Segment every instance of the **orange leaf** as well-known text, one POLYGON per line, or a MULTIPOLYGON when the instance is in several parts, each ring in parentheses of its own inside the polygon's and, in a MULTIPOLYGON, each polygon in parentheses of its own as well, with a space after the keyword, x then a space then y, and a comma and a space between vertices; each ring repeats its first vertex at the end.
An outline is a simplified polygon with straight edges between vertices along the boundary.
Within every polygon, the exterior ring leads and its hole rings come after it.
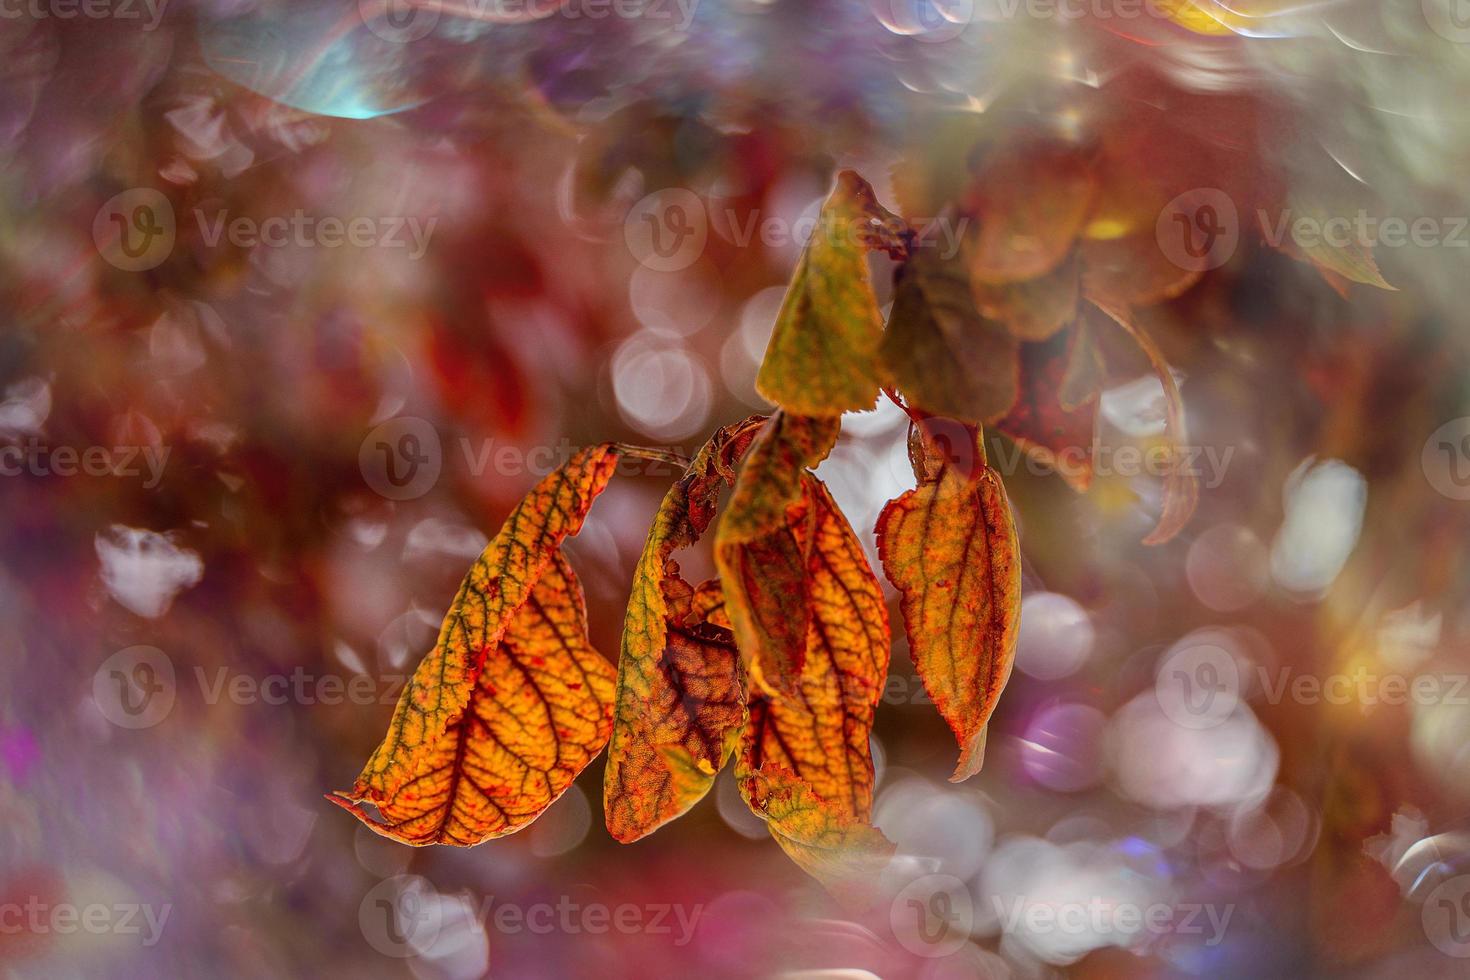
POLYGON ((778 763, 768 762, 758 769, 741 774, 740 789, 752 811, 765 819, 775 841, 799 867, 819 881, 845 905, 863 906, 896 848, 865 820, 851 816, 819 797, 805 781, 778 763))
POLYGON ((746 717, 744 680, 731 631, 708 621, 724 603, 717 583, 707 583, 694 590, 679 576, 671 553, 696 541, 712 520, 720 488, 735 482, 735 461, 744 453, 765 420, 755 417, 717 431, 665 497, 653 524, 635 573, 626 618, 617 680, 616 715, 604 781, 605 817, 610 833, 621 842, 635 841, 683 813, 708 791, 746 717))
MULTIPOLYGON (((517 831, 536 818, 565 791, 602 748, 611 731, 614 669, 588 642, 582 590, 561 552, 557 551, 493 651, 485 651, 473 673, 475 681, 467 707, 437 739, 425 732, 417 744, 410 740, 421 732, 412 722, 398 729, 405 739, 392 751, 399 771, 414 774, 383 792, 365 778, 349 793, 328 796, 383 836, 414 845, 439 843, 469 846, 517 831), (360 803, 374 802, 382 820, 373 820, 360 803)), ((450 627, 461 639, 474 632, 474 613, 462 609, 463 623, 450 627)), ((422 692, 422 669, 413 680, 422 692)))
POLYGON ((869 738, 887 672, 890 638, 886 609, 879 584, 856 537, 823 484, 813 476, 804 477, 810 518, 797 532, 804 556, 811 608, 806 635, 806 651, 794 691, 788 696, 772 697, 753 693, 742 746, 743 768, 753 772, 772 760, 795 773, 820 797, 849 817, 866 820, 871 808, 873 771, 869 738))
POLYGON ((1198 504, 1199 490, 1197 477, 1185 464, 1184 447, 1188 441, 1182 398, 1176 382, 1162 353, 1149 336, 1136 326, 1125 312, 1094 302, 1100 311, 1120 326, 1138 345, 1148 358, 1163 388, 1165 399, 1165 436, 1170 442, 1173 461, 1165 476, 1163 509, 1154 529, 1142 542, 1151 545, 1163 544, 1178 534, 1189 520, 1198 504))
POLYGON ((604 489, 617 463, 617 446, 604 444, 581 451, 545 479, 515 508, 466 576, 449 610, 434 648, 420 663, 399 700, 385 738, 372 755, 351 790, 328 795, 378 833, 414 845, 441 843, 468 846, 522 829, 557 798, 605 744, 611 729, 613 668, 590 648, 580 585, 558 550, 563 539, 578 532, 595 497, 604 489), (382 820, 371 817, 363 804, 374 804, 382 820))
POLYGON ((869 823, 873 791, 873 768, 870 739, 874 715, 887 672, 890 637, 883 595, 855 534, 822 483, 808 474, 802 478, 807 506, 796 536, 805 556, 811 605, 804 661, 793 693, 778 698, 753 693, 737 771, 743 795, 754 812, 765 818, 775 839, 798 864, 845 901, 868 888, 893 849, 869 823))
POLYGON ((756 687, 769 692, 791 693, 805 653, 811 609, 804 551, 795 529, 807 509, 802 474, 822 461, 835 443, 841 423, 837 418, 809 418, 779 411, 772 416, 750 448, 729 503, 716 530, 715 559, 725 591, 725 608, 744 662, 756 687))
POLYGON ((955 734, 962 752, 952 780, 958 782, 978 772, 982 765, 988 723, 1011 672, 1019 623, 1020 563, 1015 527, 1002 483, 995 472, 984 466, 972 480, 953 466, 945 466, 938 475, 887 504, 877 523, 880 558, 887 576, 899 591, 911 654, 929 694, 955 734))

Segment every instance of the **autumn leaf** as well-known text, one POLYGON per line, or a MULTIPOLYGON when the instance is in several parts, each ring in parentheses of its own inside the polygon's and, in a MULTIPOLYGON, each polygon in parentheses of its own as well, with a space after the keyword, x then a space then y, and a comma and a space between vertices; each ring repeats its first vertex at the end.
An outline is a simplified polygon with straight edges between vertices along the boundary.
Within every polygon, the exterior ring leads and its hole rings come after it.
POLYGON ((1020 563, 1015 527, 1002 483, 994 471, 981 465, 972 477, 953 466, 944 466, 935 477, 920 472, 920 485, 887 504, 877 523, 880 559, 886 575, 901 594, 901 608, 913 660, 929 694, 956 737, 962 753, 951 781, 961 781, 979 771, 983 762, 988 723, 1011 672, 1019 623, 1020 563))
POLYGON ((706 793, 734 745, 734 739, 746 717, 744 680, 733 636, 723 616, 723 594, 717 582, 692 588, 680 577, 672 553, 695 542, 712 522, 720 489, 735 482, 735 462, 745 453, 765 419, 754 417, 720 430, 699 452, 681 479, 669 490, 657 513, 635 572, 626 617, 618 671, 615 719, 604 782, 605 816, 610 833, 621 842, 635 841, 686 811, 706 793), (718 612, 721 623, 709 622, 718 612))
POLYGON ((1338 226, 1348 224, 1347 218, 1336 220, 1329 209, 1313 201, 1296 201, 1288 213, 1298 216, 1294 223, 1306 220, 1317 232, 1305 243, 1293 232, 1289 241, 1283 241, 1283 250, 1315 267, 1328 283, 1338 288, 1336 277, 1390 291, 1398 291, 1384 279, 1377 265, 1371 243, 1353 237, 1344 241, 1338 226))
POLYGON ((1171 461, 1165 476, 1162 511, 1156 526, 1144 540, 1145 544, 1156 545, 1165 543, 1177 535, 1187 523, 1198 504, 1199 490, 1197 477, 1185 464, 1184 448, 1188 442, 1182 397, 1173 375, 1162 353, 1152 340, 1125 312, 1095 303, 1099 310, 1126 332, 1146 355, 1163 388, 1165 403, 1165 438, 1169 441, 1171 461))
POLYGON ((793 859, 840 898, 855 898, 892 853, 892 847, 870 825, 874 775, 870 740, 874 716, 888 669, 890 634, 882 591, 857 538, 823 484, 809 473, 801 478, 809 505, 797 535, 805 557, 811 603, 805 655, 794 692, 778 698, 752 691, 749 719, 742 734, 737 779, 751 810, 766 819, 772 835, 793 859))
POLYGON ((886 378, 879 354, 883 325, 868 274, 866 253, 874 247, 898 252, 903 244, 895 228, 902 222, 879 206, 870 186, 852 171, 841 171, 835 189, 824 204, 810 240, 802 254, 788 289, 757 377, 756 389, 764 398, 798 415, 829 416, 871 409, 886 378))
POLYGON ((863 819, 853 817, 819 797, 805 781, 777 763, 767 763, 758 769, 744 773, 738 785, 752 812, 763 818, 778 845, 799 867, 819 881, 845 905, 860 907, 866 904, 879 877, 895 851, 894 845, 863 819))
POLYGON ((754 772, 772 760, 799 776, 822 799, 852 818, 866 820, 871 810, 873 771, 869 738, 887 670, 891 637, 881 588, 856 537, 823 483, 808 474, 803 481, 807 495, 809 520, 799 529, 799 543, 805 556, 811 607, 806 636, 806 651, 794 691, 788 696, 773 697, 752 692, 749 718, 742 741, 742 768, 754 772))
POLYGON ((1094 205, 1097 183, 1086 155, 1077 148, 1054 142, 1027 142, 1008 147, 986 159, 976 177, 967 208, 979 217, 979 233, 970 254, 970 272, 976 283, 1001 284, 1040 277, 1057 267, 1066 257, 1094 205))
POLYGON ((943 259, 935 249, 917 249, 901 270, 881 351, 898 386, 912 407, 928 413, 972 421, 989 422, 1007 413, 1018 395, 1017 341, 1002 324, 980 315, 962 259, 943 259))
POLYGON ((802 474, 822 462, 835 442, 840 428, 840 419, 804 417, 779 411, 773 415, 752 444, 742 466, 730 500, 717 527, 714 558, 725 592, 725 609, 752 683, 765 692, 791 693, 805 654, 812 603, 804 551, 796 528, 809 510, 802 474))
POLYGON ((1020 394, 1008 413, 996 422, 994 428, 1010 437, 1019 447, 1041 463, 1055 470, 1074 489, 1082 493, 1091 485, 1096 424, 1099 368, 1097 353, 1085 331, 1083 318, 1069 329, 1042 343, 1022 343, 1020 351, 1020 394))
POLYGON ((549 806, 601 750, 612 729, 613 668, 589 646, 581 588, 558 550, 562 541, 579 530, 594 499, 604 489, 617 463, 618 446, 604 444, 579 451, 561 468, 544 478, 511 513, 466 576, 447 614, 434 649, 420 663, 397 704, 386 737, 372 755, 352 788, 328 796, 380 834, 413 845, 440 843, 468 846, 521 829, 549 806), (365 804, 375 805, 380 820, 368 814, 365 804))

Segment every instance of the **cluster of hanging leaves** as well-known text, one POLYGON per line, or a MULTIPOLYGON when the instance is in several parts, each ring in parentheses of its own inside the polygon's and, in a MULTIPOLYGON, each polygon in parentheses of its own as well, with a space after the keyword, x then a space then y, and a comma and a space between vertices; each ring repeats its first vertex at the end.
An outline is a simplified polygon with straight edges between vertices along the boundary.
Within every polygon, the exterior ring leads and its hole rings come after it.
MULTIPOLYGON (((1065 452, 1087 464, 1065 470, 1078 492, 1088 487, 1100 392, 1107 376, 1106 341, 1136 344, 1156 372, 1166 397, 1166 437, 1176 449, 1186 438, 1178 387, 1159 350, 1134 323, 1133 309, 1180 295, 1199 275, 1172 266, 1134 236, 1088 237, 1104 210, 1088 161, 1067 148, 1036 148, 990 161, 956 209, 979 229, 953 258, 921 245, 923 232, 883 209, 860 176, 842 172, 790 283, 756 385, 777 410, 721 428, 687 465, 661 504, 635 570, 616 669, 589 644, 582 590, 559 546, 577 531, 623 455, 647 456, 657 451, 610 443, 583 450, 536 486, 512 512, 459 587, 438 638, 402 694, 386 735, 351 788, 328 796, 378 833, 409 844, 474 845, 528 826, 605 747, 605 820, 622 843, 640 839, 691 808, 730 764, 744 799, 794 861, 840 896, 860 894, 894 849, 871 824, 874 773, 869 739, 888 668, 891 635, 882 588, 853 529, 813 471, 834 447, 845 412, 870 410, 884 393, 908 412, 915 486, 886 505, 875 528, 882 571, 898 592, 904 631, 919 675, 958 743, 957 781, 981 770, 989 720, 1011 673, 1020 607, 1020 557, 1012 514, 1001 479, 987 464, 981 433, 994 427, 1044 463, 1065 452), (675 556, 712 530, 717 579, 695 584, 684 580, 675 556), (897 259, 894 299, 886 324, 869 279, 869 251, 897 259)), ((1198 500, 1194 478, 1178 465, 1165 478, 1163 512, 1147 543, 1166 542, 1185 525, 1198 500)))

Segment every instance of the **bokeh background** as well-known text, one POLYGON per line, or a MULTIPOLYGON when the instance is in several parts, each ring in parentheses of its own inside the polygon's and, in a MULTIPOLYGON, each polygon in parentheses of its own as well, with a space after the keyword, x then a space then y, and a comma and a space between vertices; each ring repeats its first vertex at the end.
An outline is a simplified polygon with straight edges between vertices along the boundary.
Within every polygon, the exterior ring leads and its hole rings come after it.
MULTIPOLYGON (((1470 663, 1465 544, 1470 526, 1470 401, 1464 300, 1470 216, 1470 13, 1461 1, 1211 4, 954 0, 585 0, 425 4, 26 0, 0 15, 0 976, 25 977, 1247 977, 1470 976, 1470 663), (1238 205, 1238 246, 1185 295, 1149 312, 1147 323, 1180 377, 1205 492, 1186 533, 1159 549, 1139 544, 1158 511, 1159 480, 1118 465, 1083 495, 1023 459, 1002 466, 1022 532, 1025 594, 1018 666, 992 727, 986 770, 962 786, 945 783, 956 749, 917 681, 900 636, 876 730, 877 824, 900 849, 878 908, 845 911, 785 859, 729 783, 651 839, 620 847, 602 829, 600 761, 530 830, 471 850, 406 848, 375 837, 320 796, 349 784, 384 729, 401 679, 429 647, 458 580, 515 500, 574 448, 608 438, 693 451, 715 426, 763 409, 752 379, 808 225, 839 167, 858 169, 892 210, 931 219, 971 141, 1037 130, 1125 147, 1122 186, 1221 189, 1238 205), (1337 282, 1262 241, 1252 209, 1286 195, 1356 201, 1376 215, 1432 219, 1437 235, 1375 252, 1393 292, 1337 282), (631 216, 650 194, 679 192, 700 234, 671 261, 652 260, 631 216)), ((585 584, 597 648, 616 652, 630 572, 671 473, 643 464, 612 485, 569 550, 585 584)), ((911 484, 901 412, 884 406, 846 421, 842 446, 820 469, 867 543, 880 506, 911 484)), ((1161 390, 1142 364, 1109 380, 1098 439, 1110 452, 1158 439, 1161 390)), ((875 285, 886 302, 892 270, 875 258, 875 285)))

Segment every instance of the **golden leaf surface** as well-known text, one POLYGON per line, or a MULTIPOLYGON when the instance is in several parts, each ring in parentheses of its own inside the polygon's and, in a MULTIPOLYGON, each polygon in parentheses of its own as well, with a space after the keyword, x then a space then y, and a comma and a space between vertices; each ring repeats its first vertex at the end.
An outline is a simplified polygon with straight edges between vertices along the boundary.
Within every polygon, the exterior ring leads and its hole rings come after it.
POLYGON ((471 845, 521 829, 548 807, 603 747, 611 730, 614 669, 589 646, 581 587, 558 550, 562 540, 578 532, 594 499, 604 489, 616 466, 618 447, 606 443, 579 451, 561 468, 544 478, 514 509, 464 579, 444 621, 436 645, 420 663, 397 704, 386 737, 371 756, 351 790, 328 795, 378 833, 409 844, 471 845), (364 804, 376 806, 380 820, 370 816, 364 804))
POLYGON ((697 541, 712 521, 720 489, 735 482, 735 463, 746 451, 765 420, 755 417, 717 431, 666 495, 658 511, 635 572, 625 623, 618 671, 615 720, 604 783, 605 817, 610 833, 621 842, 636 841, 684 812, 706 793, 734 744, 734 736, 746 718, 744 678, 732 633, 722 622, 708 621, 720 612, 724 600, 717 582, 693 589, 680 577, 672 553, 697 541))
POLYGON ((742 466, 730 500, 716 528, 715 560, 725 592, 725 610, 753 685, 768 692, 791 693, 805 653, 811 605, 805 550, 796 531, 808 508, 803 473, 822 462, 835 443, 840 429, 840 419, 807 417, 777 411, 755 439, 742 466))
POLYGON ((1020 559, 1014 523, 999 475, 983 465, 972 479, 955 467, 945 465, 937 475, 885 505, 877 525, 880 559, 886 574, 901 594, 900 604, 912 657, 928 692, 955 735, 962 751, 952 781, 964 780, 982 768, 988 723, 1012 670, 1020 610, 1020 559))
POLYGON ((778 697, 752 692, 737 771, 740 788, 753 812, 765 819, 774 838, 793 860, 840 898, 852 898, 867 888, 892 852, 892 846, 870 825, 874 776, 870 737, 887 670, 891 637, 882 591, 857 538, 823 484, 812 475, 802 477, 807 504, 796 535, 806 561, 811 606, 805 654, 794 692, 778 697))

